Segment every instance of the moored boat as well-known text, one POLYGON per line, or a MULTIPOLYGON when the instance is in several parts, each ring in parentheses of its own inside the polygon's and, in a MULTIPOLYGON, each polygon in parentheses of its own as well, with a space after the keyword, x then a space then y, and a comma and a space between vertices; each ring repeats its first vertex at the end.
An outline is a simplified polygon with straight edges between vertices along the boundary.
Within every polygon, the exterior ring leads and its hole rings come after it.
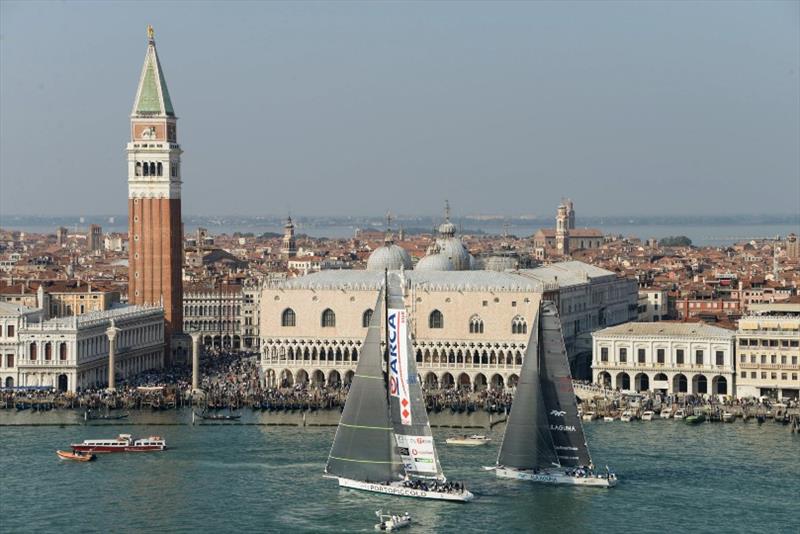
POLYGON ((56 453, 58 457, 62 459, 83 462, 87 462, 95 459, 95 455, 90 453, 57 450, 56 453))
POLYGON ((631 411, 627 410, 622 413, 620 420, 623 422, 630 422, 635 420, 636 419, 636 415, 631 411))
POLYGON ((603 419, 604 422, 612 422, 616 420, 617 418, 618 417, 611 415, 607 415, 609 416, 604 416, 603 419))
POLYGON ((589 422, 594 421, 597 417, 595 412, 593 411, 589 411, 584 413, 583 413, 581 417, 582 421, 589 422))
POLYGON ((673 417, 677 420, 683 420, 685 419, 687 414, 685 410, 681 408, 681 409, 676 410, 673 417))
POLYGON ((641 419, 644 421, 651 421, 656 418, 657 418, 657 416, 655 412, 651 410, 647 410, 642 413, 641 419))
POLYGON ((734 413, 725 411, 722 415, 722 421, 728 423, 734 422, 736 417, 734 413))
POLYGON ((691 425, 696 425, 702 423, 706 421, 706 416, 703 414, 693 414, 688 416, 684 420, 684 422, 691 425))
POLYGON ((660 414, 660 418, 664 419, 668 419, 672 417, 672 413, 671 409, 666 408, 661 410, 660 414))
POLYGON ((487 444, 492 440, 489 438, 484 435, 475 435, 467 436, 465 435, 461 437, 449 438, 445 440, 448 445, 471 446, 478 446, 487 444))
POLYGON ((152 436, 134 440, 130 434, 120 434, 117 438, 111 439, 105 439, 85 440, 81 443, 71 445, 72 451, 98 453, 129 452, 141 452, 162 451, 166 449, 166 443, 164 439, 158 436, 152 436))

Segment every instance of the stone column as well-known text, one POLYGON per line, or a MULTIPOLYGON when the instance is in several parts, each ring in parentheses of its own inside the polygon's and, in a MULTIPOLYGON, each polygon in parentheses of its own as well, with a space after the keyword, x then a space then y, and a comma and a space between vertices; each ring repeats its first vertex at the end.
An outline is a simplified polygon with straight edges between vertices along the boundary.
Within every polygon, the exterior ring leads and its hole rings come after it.
POLYGON ((192 391, 199 391, 199 368, 200 362, 201 340, 201 334, 198 332, 191 333, 192 343, 192 391))
POLYGON ((109 351, 108 374, 108 391, 115 391, 115 362, 116 342, 116 338, 120 328, 115 327, 112 321, 112 325, 105 331, 109 341, 109 351))

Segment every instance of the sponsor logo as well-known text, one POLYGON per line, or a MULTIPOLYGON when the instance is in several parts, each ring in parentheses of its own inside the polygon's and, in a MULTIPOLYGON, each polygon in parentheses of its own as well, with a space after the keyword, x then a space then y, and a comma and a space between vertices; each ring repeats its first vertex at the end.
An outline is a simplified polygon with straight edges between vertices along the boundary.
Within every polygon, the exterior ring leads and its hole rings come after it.
POLYGON ((576 447, 560 446, 556 446, 555 449, 559 450, 576 451, 579 449, 576 447))
POLYGON ((408 386, 409 382, 408 369, 406 345, 407 339, 405 310, 399 309, 390 309, 387 317, 388 331, 388 337, 387 341, 389 354, 389 365, 390 369, 389 386, 391 396, 398 398, 400 407, 401 425, 412 425, 412 415, 410 409, 410 398, 408 386))
POLYGON ((550 415, 552 416, 559 417, 563 417, 566 415, 566 411, 552 410, 551 409, 550 415))
POLYGON ((576 431, 576 427, 571 425, 555 425, 551 424, 550 426, 550 430, 560 431, 567 432, 574 432, 576 431))

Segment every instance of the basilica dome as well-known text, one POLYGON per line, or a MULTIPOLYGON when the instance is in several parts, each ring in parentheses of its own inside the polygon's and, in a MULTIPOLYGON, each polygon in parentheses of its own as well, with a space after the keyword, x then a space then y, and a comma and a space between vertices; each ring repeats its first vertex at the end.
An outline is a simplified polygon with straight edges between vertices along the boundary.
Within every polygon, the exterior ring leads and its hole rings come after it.
POLYGON ((445 255, 439 252, 435 252, 427 255, 418 261, 415 269, 418 271, 451 271, 455 270, 452 261, 445 255))
POLYGON ((378 248, 371 253, 367 262, 367 270, 375 271, 394 270, 399 270, 403 269, 408 270, 413 268, 413 263, 411 257, 405 249, 393 243, 391 239, 387 238, 384 246, 378 248))

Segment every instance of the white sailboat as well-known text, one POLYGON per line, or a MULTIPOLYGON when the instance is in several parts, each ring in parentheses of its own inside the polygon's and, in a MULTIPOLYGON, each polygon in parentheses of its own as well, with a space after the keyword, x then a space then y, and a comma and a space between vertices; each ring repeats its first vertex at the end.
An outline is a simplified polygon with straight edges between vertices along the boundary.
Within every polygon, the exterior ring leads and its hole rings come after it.
POLYGON ((540 307, 539 328, 534 328, 529 342, 496 466, 484 468, 495 472, 498 477, 552 484, 613 488, 617 483, 617 477, 607 469, 604 473, 596 473, 590 457, 577 407, 557 309, 552 302, 544 302, 540 307))
POLYGON ((392 283, 387 273, 386 282, 376 305, 325 470, 325 477, 337 479, 340 487, 411 497, 462 502, 470 501, 474 496, 462 484, 448 482, 439 463, 411 348, 401 283, 396 274, 391 275, 392 283), (387 359, 381 347, 381 318, 385 309, 387 359))

